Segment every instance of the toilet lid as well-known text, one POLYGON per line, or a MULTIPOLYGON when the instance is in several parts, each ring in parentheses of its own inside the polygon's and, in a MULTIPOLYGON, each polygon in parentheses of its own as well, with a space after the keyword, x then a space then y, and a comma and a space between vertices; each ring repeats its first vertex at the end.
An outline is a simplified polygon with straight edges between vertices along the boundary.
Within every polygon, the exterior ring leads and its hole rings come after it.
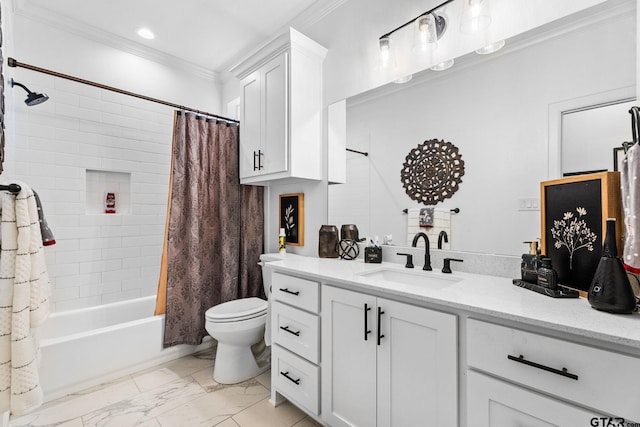
POLYGON ((244 320, 260 316, 267 312, 267 301, 256 297, 250 297, 241 299, 229 301, 215 306, 209 309, 205 313, 205 318, 208 320, 219 322, 244 320))

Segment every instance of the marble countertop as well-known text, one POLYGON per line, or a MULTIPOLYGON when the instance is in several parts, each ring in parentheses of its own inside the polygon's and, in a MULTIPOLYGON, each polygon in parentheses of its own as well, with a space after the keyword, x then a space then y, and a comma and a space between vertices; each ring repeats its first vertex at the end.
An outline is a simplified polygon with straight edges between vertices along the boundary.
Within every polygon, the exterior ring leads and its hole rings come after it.
POLYGON ((453 274, 444 274, 435 269, 431 272, 423 271, 417 266, 413 269, 405 269, 403 265, 394 263, 368 264, 360 260, 350 261, 297 256, 287 256, 282 260, 267 264, 274 271, 293 274, 355 290, 374 293, 382 296, 408 298, 420 302, 438 305, 447 308, 486 315, 501 319, 549 329, 616 344, 640 349, 640 313, 624 315, 607 313, 592 309, 586 298, 555 299, 515 286, 509 278, 468 273, 456 272, 456 262, 452 263, 453 274), (425 283, 415 284, 390 281, 366 275, 380 269, 386 269, 418 275, 425 274, 425 283), (433 278, 434 283, 428 284, 428 278, 433 278))

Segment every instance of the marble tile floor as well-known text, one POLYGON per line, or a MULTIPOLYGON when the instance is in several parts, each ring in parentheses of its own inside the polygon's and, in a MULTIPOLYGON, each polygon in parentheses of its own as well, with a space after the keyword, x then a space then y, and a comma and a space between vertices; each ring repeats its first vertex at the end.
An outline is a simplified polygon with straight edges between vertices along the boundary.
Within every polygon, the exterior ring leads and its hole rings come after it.
POLYGON ((268 400, 270 395, 270 371, 255 378, 236 385, 220 385, 212 379, 215 349, 187 356, 47 403, 34 412, 24 416, 10 419, 10 427, 90 427, 98 426, 119 427, 137 426, 146 427, 190 427, 194 426, 239 427, 316 427, 321 425, 288 402, 274 408, 268 400))

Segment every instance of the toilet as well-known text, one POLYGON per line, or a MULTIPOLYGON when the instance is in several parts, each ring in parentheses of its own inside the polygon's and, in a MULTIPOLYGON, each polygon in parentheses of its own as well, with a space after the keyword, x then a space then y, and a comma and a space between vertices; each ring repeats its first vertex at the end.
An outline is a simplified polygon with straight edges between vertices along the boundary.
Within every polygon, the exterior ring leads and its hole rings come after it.
MULTIPOLYGON (((268 315, 268 301, 255 297, 249 297, 223 303, 208 309, 205 313, 205 327, 209 335, 218 341, 213 374, 213 379, 219 384, 233 384, 245 381, 256 376, 270 368, 270 347, 265 345, 265 340, 270 345, 270 333, 265 337, 268 315)), ((287 254, 262 254, 260 258, 261 264, 282 259, 287 254)), ((265 295, 269 296, 270 286, 270 277, 263 273, 263 283, 265 295)))

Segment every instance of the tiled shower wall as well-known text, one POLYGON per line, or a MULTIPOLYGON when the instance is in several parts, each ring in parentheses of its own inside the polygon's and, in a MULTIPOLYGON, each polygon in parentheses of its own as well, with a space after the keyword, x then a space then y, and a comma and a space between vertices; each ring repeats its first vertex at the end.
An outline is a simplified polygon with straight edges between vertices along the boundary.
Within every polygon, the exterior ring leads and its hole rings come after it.
POLYGON ((7 172, 2 175, 3 181, 20 180, 33 187, 42 200, 44 212, 58 244, 44 248, 52 284, 52 311, 61 311, 97 305, 156 294, 167 205, 173 113, 169 107, 47 75, 24 71, 13 77, 34 91, 47 93, 51 100, 37 106, 26 107, 23 101, 26 94, 21 88, 7 88, 7 104, 15 103, 15 118, 8 125, 7 172), (104 214, 104 188, 115 188, 117 214, 104 214))

